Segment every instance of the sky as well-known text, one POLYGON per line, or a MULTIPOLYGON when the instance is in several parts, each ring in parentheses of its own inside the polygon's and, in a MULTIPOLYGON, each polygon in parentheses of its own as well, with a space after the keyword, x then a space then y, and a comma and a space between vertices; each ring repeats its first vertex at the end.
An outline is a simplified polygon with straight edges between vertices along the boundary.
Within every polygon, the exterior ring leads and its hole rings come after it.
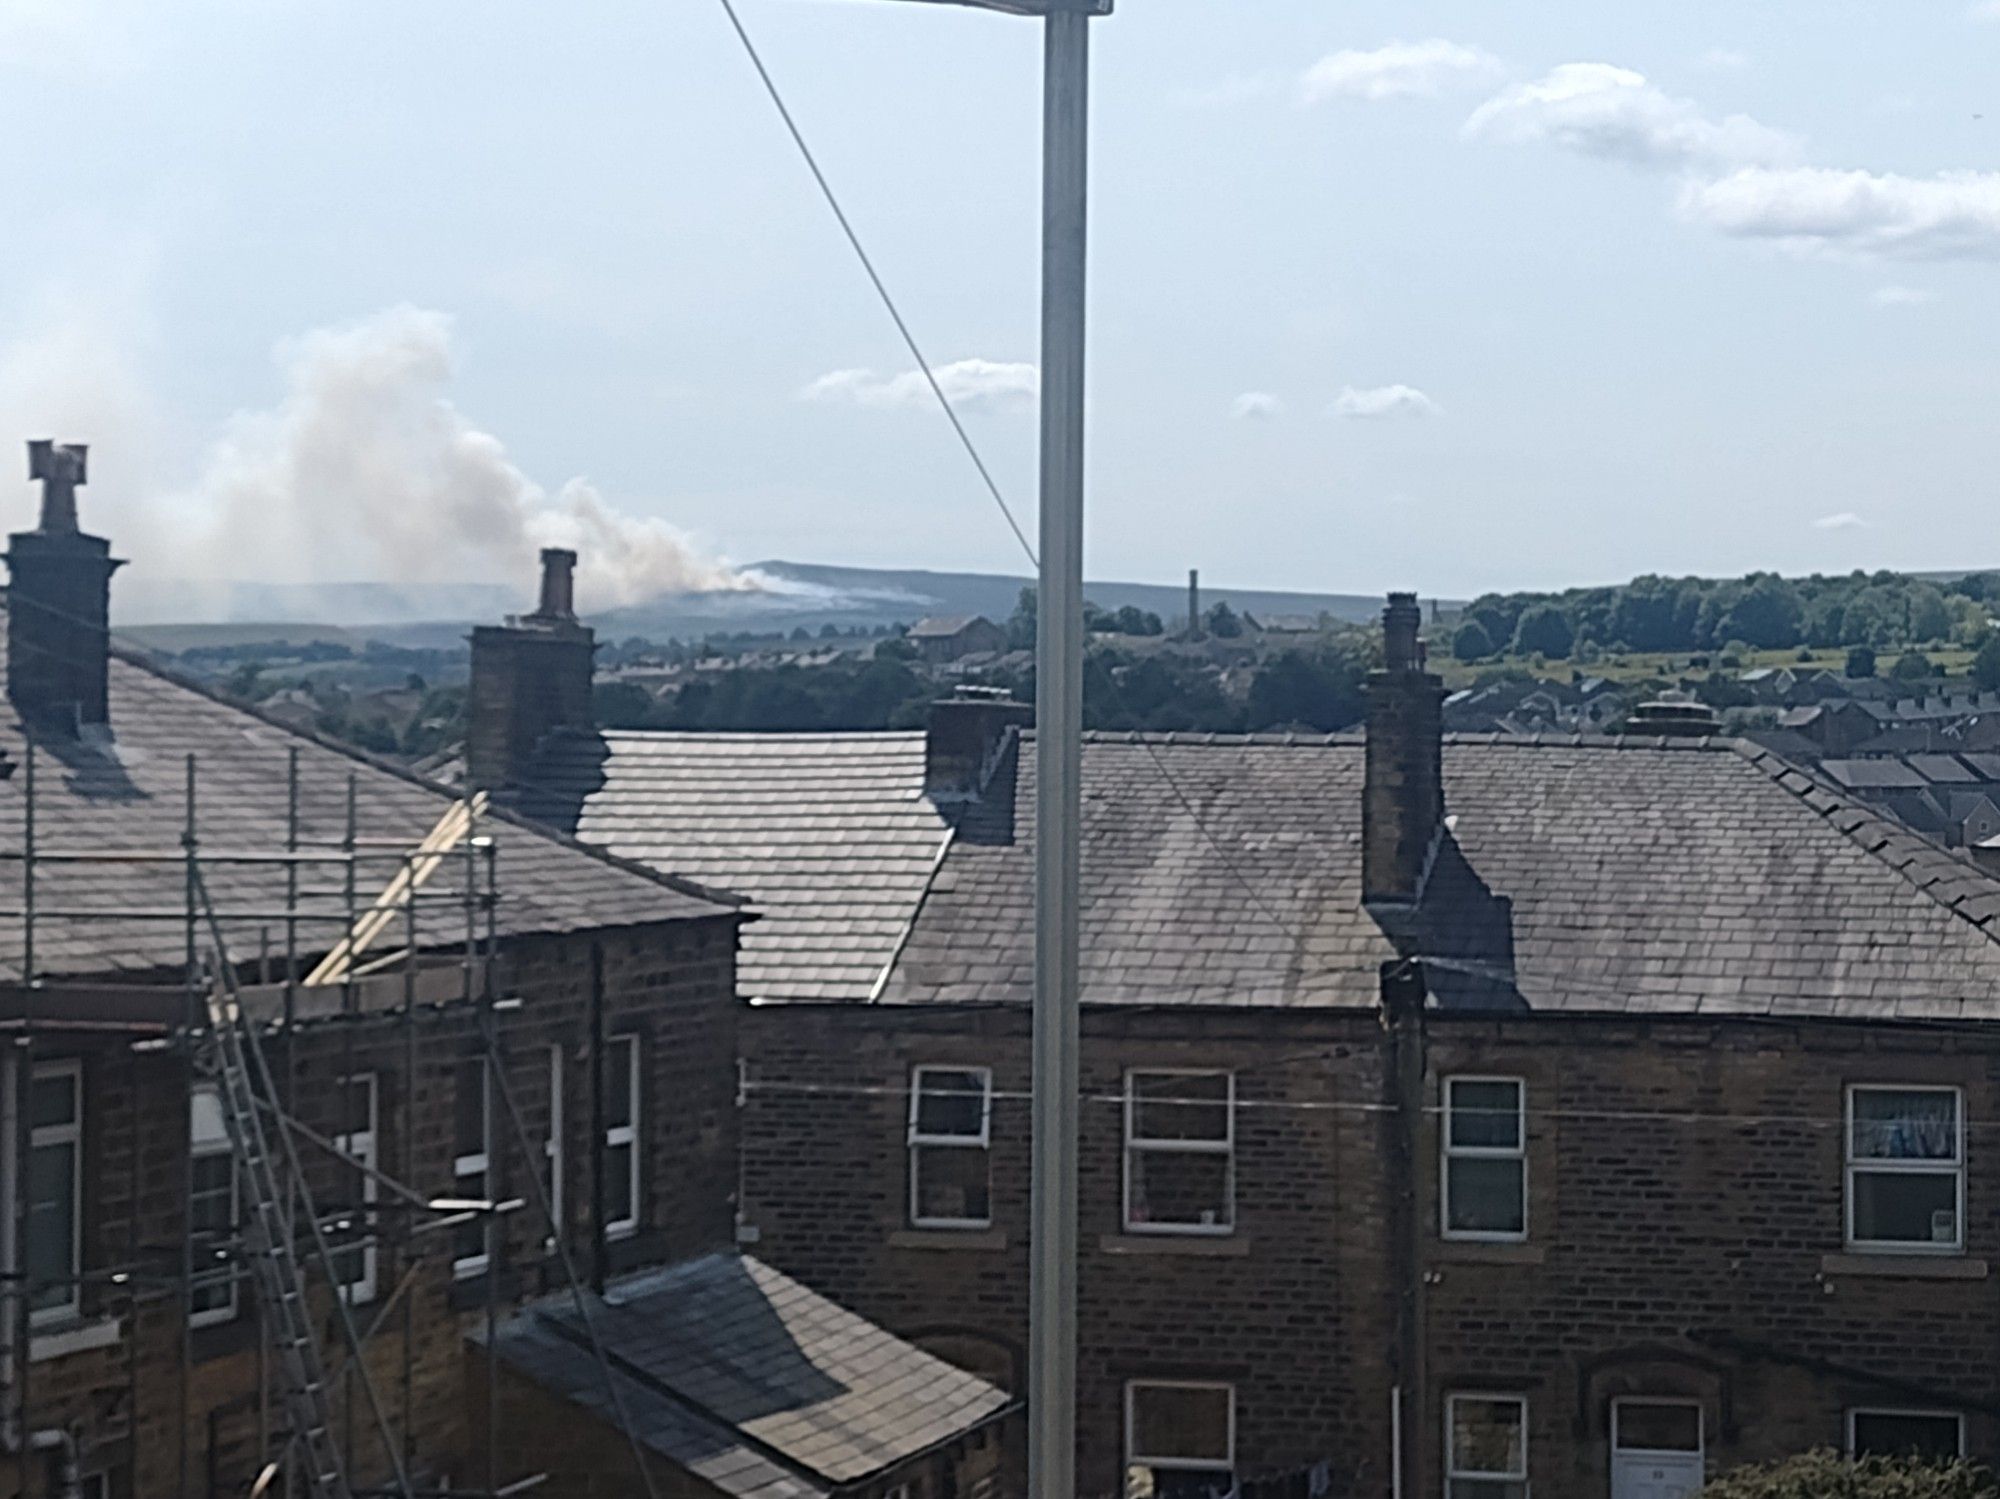
MULTIPOLYGON (((1095 25, 1087 569, 1094 576, 1362 593, 1402 586, 1447 596, 1670 573, 2000 566, 2000 0, 1683 0, 1671 6, 1465 0, 1126 0, 1095 25)), ((683 544, 697 578, 714 558, 1019 572, 1025 559, 922 385, 713 0, 636 4, 341 0, 0 0, 0 442, 42 435, 94 444, 85 520, 155 570, 282 578, 485 575, 519 568, 518 546, 481 547, 482 529, 645 551, 683 544)), ((1001 486, 1031 529, 1034 508, 1040 42, 1034 21, 896 0, 739 0, 744 19, 1001 486)), ((33 499, 23 478, 0 478, 0 521, 25 523, 33 499)))

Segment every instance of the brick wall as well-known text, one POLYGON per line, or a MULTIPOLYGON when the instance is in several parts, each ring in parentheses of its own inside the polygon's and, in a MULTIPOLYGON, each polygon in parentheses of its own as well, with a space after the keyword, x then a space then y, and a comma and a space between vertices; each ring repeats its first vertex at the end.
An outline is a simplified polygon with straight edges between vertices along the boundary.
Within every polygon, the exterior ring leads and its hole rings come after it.
MULTIPOLYGON (((1415 1278, 1392 1252, 1394 1107, 1384 1032, 1372 1015, 1160 1010, 1086 1014, 1081 1206, 1079 1484, 1090 1495, 1119 1489, 1125 1382, 1149 1376, 1226 1380, 1236 1386, 1238 1467, 1249 1474, 1331 1457, 1339 1492, 1386 1495, 1397 1298, 1415 1294, 1422 1334, 1410 1494, 1440 1489, 1445 1399, 1451 1391, 1520 1394, 1529 1401, 1531 1471, 1538 1493, 1608 1493, 1610 1402, 1649 1394, 1701 1403, 1710 1469, 1842 1440, 1849 1406, 1964 1407, 1969 1451, 1990 1461, 2000 1450, 1996 1373, 2000 1296, 1987 1262, 2000 1257, 2000 1080, 1993 1038, 1863 1026, 1607 1021, 1553 1017, 1430 1021, 1417 1185, 1420 1261, 1415 1278), (1968 1128, 1966 1253, 1916 1260, 1844 1253, 1842 1112, 1848 1083, 1902 1081, 1962 1087, 1968 1128), (1121 1073, 1129 1066, 1233 1067, 1237 1075, 1236 1232, 1224 1239, 1150 1241, 1121 1232, 1121 1073), (1530 1225, 1526 1244, 1448 1244, 1437 1230, 1440 1080, 1457 1072, 1518 1076, 1527 1082, 1530 1225)), ((761 1256, 856 1309, 963 1362, 1020 1356, 1025 1340, 1028 1133, 1025 1014, 954 1007, 767 1007, 746 1022, 745 1216, 761 1256), (972 1063, 995 1068, 991 1232, 918 1234, 907 1227, 904 1087, 916 1063, 972 1063)))
MULTIPOLYGON (((112 1470, 118 1495, 173 1495, 196 1495, 245 1493, 261 1461, 260 1427, 283 1424, 281 1409, 260 1410, 260 1348, 253 1285, 245 1284, 237 1320, 193 1333, 184 1352, 179 1278, 184 1221, 188 1073, 181 1056, 105 1042, 78 1049, 85 1067, 85 1274, 138 1266, 130 1282, 87 1289, 84 1319, 118 1318, 120 1336, 104 1346, 36 1361, 29 1369, 30 1426, 75 1426, 85 1447, 85 1470, 112 1470)), ((730 1243, 736 1182, 734 921, 728 918, 594 934, 603 954, 606 1033, 643 1035, 643 1229, 616 1253, 620 1263, 676 1258, 730 1243)), ((550 1105, 549 1045, 564 1048, 564 1220, 580 1272, 590 1271, 590 937, 519 940, 504 947, 500 992, 523 1002, 498 1016, 508 1079, 530 1141, 524 1154, 501 1099, 494 1099, 498 1197, 523 1197, 529 1207, 507 1219, 496 1292, 501 1304, 563 1284, 527 1174, 541 1172, 550 1105)), ((396 1017, 302 1026, 290 1048, 270 1042, 272 1071, 289 1082, 295 1115, 322 1135, 337 1132, 335 1080, 362 1071, 378 1075, 378 1160, 383 1171, 426 1194, 453 1194, 454 1112, 459 1063, 483 1055, 474 1017, 462 1006, 419 1007, 412 1032, 396 1017)), ((467 1435, 463 1327, 483 1315, 485 1284, 453 1280, 449 1234, 435 1232, 379 1248, 374 1301, 354 1308, 363 1326, 380 1319, 366 1361, 381 1403, 417 1470, 462 1474, 477 1456, 467 1435)), ((342 1412, 352 1408, 356 1481, 380 1479, 387 1467, 322 1274, 307 1253, 323 1353, 342 1412)), ((319 1200, 337 1201, 344 1170, 303 1139, 299 1146, 319 1200)), ((22 1465, 0 1454, 0 1496, 21 1493, 22 1465)), ((45 1493, 46 1462, 27 1464, 28 1493, 45 1493)), ((45 1037, 37 1054, 57 1055, 58 1042, 45 1037)))

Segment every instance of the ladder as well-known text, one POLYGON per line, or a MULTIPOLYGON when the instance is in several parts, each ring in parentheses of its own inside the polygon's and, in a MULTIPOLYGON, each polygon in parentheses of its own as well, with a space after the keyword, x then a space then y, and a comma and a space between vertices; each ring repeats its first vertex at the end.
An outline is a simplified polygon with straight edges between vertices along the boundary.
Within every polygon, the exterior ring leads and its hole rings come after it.
POLYGON ((331 1404, 300 1268, 281 1206, 282 1199, 252 1081, 248 1024, 235 997, 212 973, 208 989, 209 1048, 223 1113, 249 1210, 243 1227, 243 1251, 256 1273, 262 1307, 269 1321, 285 1389, 285 1404, 293 1436, 303 1455, 309 1493, 316 1499, 352 1499, 340 1453, 333 1436, 331 1404))

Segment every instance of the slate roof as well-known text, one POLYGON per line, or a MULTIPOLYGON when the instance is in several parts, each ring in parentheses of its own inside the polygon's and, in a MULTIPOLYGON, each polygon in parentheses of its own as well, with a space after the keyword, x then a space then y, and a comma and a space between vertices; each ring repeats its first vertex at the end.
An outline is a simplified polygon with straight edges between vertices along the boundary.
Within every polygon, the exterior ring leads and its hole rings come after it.
MULTIPOLYGON (((1498 979, 1480 999, 1541 1010, 1953 1019, 2000 1012, 2000 883, 1759 748, 1730 741, 1469 736, 1447 740, 1445 768, 1453 832, 1401 947, 1433 958, 1433 978, 1456 971, 1498 979)), ((1362 740, 1093 736, 1084 748, 1082 996, 1087 1003, 1243 1005, 1372 1005, 1378 997, 1377 965, 1400 950, 1360 901, 1362 740)), ((1031 995, 1033 756, 1023 751, 1010 828, 958 838, 933 881, 882 997, 887 1002, 1023 1003, 1031 995)))
POLYGON ((949 824, 924 795, 925 737, 922 732, 823 734, 698 734, 606 731, 555 735, 542 746, 529 781, 513 802, 521 812, 623 856, 746 895, 759 919, 744 931, 738 969, 740 992, 751 998, 866 1000, 892 958, 949 838, 949 824))
MULTIPOLYGON (((393 765, 283 725, 167 674, 135 655, 115 650, 109 665, 110 731, 79 738, 37 733, 36 815, 38 848, 177 850, 182 836, 187 757, 197 757, 197 837, 208 850, 277 852, 285 847, 288 755, 299 753, 302 841, 335 843, 344 834, 348 780, 354 778, 359 836, 418 841, 452 804, 455 793, 393 765)), ((728 898, 645 867, 619 861, 518 818, 496 815, 482 826, 498 847, 499 934, 555 933, 736 914, 728 898)), ((35 966, 40 974, 70 977, 150 976, 184 967, 184 928, 180 920, 78 920, 43 914, 36 925, 35 966)), ((181 910, 184 903, 181 865, 40 865, 35 884, 40 909, 181 910)), ((15 711, 0 701, 0 751, 15 769, 0 785, 0 852, 23 849, 28 734, 15 711)), ((281 910, 285 884, 278 868, 210 865, 206 875, 218 908, 281 910)), ((234 956, 248 957, 262 934, 281 941, 282 923, 267 917, 229 924, 234 956)), ((0 978, 16 979, 23 959, 21 921, 0 917, 0 978)), ((301 953, 324 951, 341 935, 339 923, 302 922, 301 953)), ((17 908, 22 902, 22 863, 0 860, 0 905, 17 908)), ((364 902, 397 871, 394 860, 371 864, 360 881, 364 902)), ((339 887, 337 868, 316 864, 300 875, 304 887, 339 887)), ((300 909, 344 919, 345 899, 302 900, 300 909)), ((439 942, 462 940, 463 922, 444 921, 439 942)), ((456 871, 438 875, 439 887, 463 888, 456 871)))
MULTIPOLYGON (((611 1285, 590 1316, 620 1382, 623 1400, 641 1443, 731 1495, 752 1499, 807 1499, 866 1481, 1005 1415, 1015 1404, 1004 1391, 903 1341, 751 1257, 719 1252, 611 1285)), ((616 1412, 573 1302, 567 1293, 532 1305, 499 1326, 496 1346, 501 1360, 540 1385, 615 1424, 616 1412)))
POLYGON ((974 624, 982 622, 983 616, 972 615, 928 616, 909 627, 907 638, 919 639, 926 638, 948 639, 956 636, 974 624))

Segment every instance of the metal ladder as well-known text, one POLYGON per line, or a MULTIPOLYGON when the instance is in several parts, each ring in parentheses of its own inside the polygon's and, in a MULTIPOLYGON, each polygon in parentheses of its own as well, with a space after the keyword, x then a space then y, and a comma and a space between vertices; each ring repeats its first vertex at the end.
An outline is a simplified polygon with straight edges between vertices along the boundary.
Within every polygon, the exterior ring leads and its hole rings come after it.
POLYGON ((331 1404, 300 1268, 282 1208, 282 1199, 252 1081, 248 1024, 233 993, 211 973, 207 997, 210 1047, 223 1115, 248 1201, 242 1236, 244 1254, 256 1271, 263 1310, 268 1318, 285 1385, 285 1404, 293 1436, 303 1455, 309 1492, 316 1499, 351 1499, 347 1477, 333 1436, 331 1404))

